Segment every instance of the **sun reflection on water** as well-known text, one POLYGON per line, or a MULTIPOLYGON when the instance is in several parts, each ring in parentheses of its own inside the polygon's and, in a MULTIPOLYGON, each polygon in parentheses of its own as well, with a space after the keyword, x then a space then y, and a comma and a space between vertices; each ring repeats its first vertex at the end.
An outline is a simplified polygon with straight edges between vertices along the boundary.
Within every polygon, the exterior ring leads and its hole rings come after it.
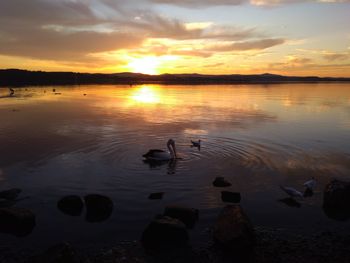
POLYGON ((160 103, 161 100, 159 92, 157 92, 156 88, 151 86, 142 86, 133 92, 130 98, 132 98, 130 99, 139 103, 143 103, 152 104, 160 103))

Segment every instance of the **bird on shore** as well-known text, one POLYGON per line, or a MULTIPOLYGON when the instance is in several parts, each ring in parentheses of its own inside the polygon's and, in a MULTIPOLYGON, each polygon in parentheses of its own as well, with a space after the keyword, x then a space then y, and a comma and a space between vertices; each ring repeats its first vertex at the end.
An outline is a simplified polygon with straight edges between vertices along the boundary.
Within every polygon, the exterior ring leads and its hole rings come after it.
POLYGON ((200 140, 196 141, 191 140, 192 145, 190 146, 195 147, 200 147, 201 145, 201 140, 199 139, 200 140))
POLYGON ((299 191, 292 187, 288 187, 280 186, 281 189, 291 197, 293 198, 298 197, 303 197, 303 194, 299 191))
POLYGON ((167 161, 175 159, 177 159, 177 155, 176 151, 175 142, 173 139, 169 139, 166 145, 167 145, 168 151, 163 150, 159 149, 151 149, 145 154, 143 156, 146 160, 151 161, 167 161))
POLYGON ((313 194, 313 190, 316 184, 316 181, 314 177, 311 178, 311 179, 307 181, 303 184, 306 188, 304 192, 304 197, 311 197, 313 194))
POLYGON ((303 185, 307 188, 311 190, 313 190, 316 184, 316 181, 314 177, 313 176, 310 180, 306 181, 303 185))

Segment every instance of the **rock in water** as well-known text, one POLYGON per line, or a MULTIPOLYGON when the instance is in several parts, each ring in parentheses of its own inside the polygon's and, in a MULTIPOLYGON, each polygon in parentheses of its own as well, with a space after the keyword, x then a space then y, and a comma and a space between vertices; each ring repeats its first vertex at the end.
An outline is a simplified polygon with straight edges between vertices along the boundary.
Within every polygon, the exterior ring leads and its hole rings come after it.
POLYGON ((168 207, 167 205, 164 211, 164 216, 172 217, 177 219, 184 223, 188 228, 193 228, 195 224, 198 219, 198 210, 193 208, 184 207, 184 206, 173 205, 169 205, 168 207))
POLYGON ((112 200, 108 197, 102 195, 96 194, 91 194, 84 197, 85 202, 86 206, 86 220, 89 222, 100 222, 105 220, 109 218, 112 213, 113 209, 113 204, 112 200))
POLYGON ((253 248, 255 244, 255 234, 253 226, 246 215, 243 211, 240 205, 228 205, 222 209, 214 225, 213 232, 213 236, 215 241, 227 251, 231 253, 245 253, 253 248))
POLYGON ((15 200, 21 192, 23 190, 16 188, 12 188, 14 189, 11 189, 3 191, 0 192, 0 199, 13 200, 15 200))
POLYGON ((333 219, 340 220, 344 221, 350 218, 350 182, 345 182, 338 180, 331 180, 326 186, 324 191, 323 206, 324 211, 327 216, 333 219))
POLYGON ((215 177, 217 178, 213 181, 213 185, 216 187, 227 187, 231 186, 231 183, 224 179, 226 178, 223 177, 215 177))
POLYGON ((64 197, 60 200, 58 201, 57 205, 58 209, 64 213, 65 214, 73 216, 80 216, 82 212, 84 204, 82 198, 76 195, 70 195, 64 197))
POLYGON ((0 208, 0 232, 5 233, 13 234, 13 235, 21 237, 30 234, 35 226, 35 215, 31 210, 27 209, 14 207, 8 208, 0 208))
POLYGON ((188 233, 185 224, 180 221, 181 220, 165 216, 160 218, 155 219, 147 226, 142 235, 141 241, 143 245, 146 249, 158 249, 166 247, 183 247, 187 245, 188 239, 188 233))
POLYGON ((222 191, 221 193, 221 197, 222 201, 227 202, 235 203, 239 203, 241 200, 241 196, 239 192, 232 192, 226 191, 222 191))
POLYGON ((158 199, 162 199, 162 198, 164 194, 164 192, 159 192, 155 193, 151 193, 148 198, 149 199, 154 200, 158 199))

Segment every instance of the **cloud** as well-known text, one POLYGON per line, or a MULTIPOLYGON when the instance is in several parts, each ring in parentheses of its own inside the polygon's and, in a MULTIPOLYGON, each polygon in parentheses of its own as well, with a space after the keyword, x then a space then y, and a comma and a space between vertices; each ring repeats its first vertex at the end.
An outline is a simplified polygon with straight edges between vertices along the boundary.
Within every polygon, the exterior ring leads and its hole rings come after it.
POLYGON ((211 50, 219 52, 232 51, 240 51, 257 50, 261 50, 269 48, 274 46, 283 44, 286 40, 281 38, 278 38, 274 39, 262 39, 246 41, 238 42, 227 44, 216 45, 211 47, 211 50))
POLYGON ((151 2, 159 4, 166 4, 182 6, 187 7, 204 7, 208 6, 227 5, 239 5, 244 3, 248 1, 244 0, 200 0, 202 1, 194 0, 150 0, 151 2))
MULTIPOLYGON (((241 41, 262 36, 255 28, 241 28, 234 26, 228 26, 216 25, 210 22, 205 23, 189 24, 182 21, 157 14, 148 9, 138 9, 145 6, 147 0, 141 1, 131 0, 127 2, 119 0, 97 0, 93 1, 73 0, 54 1, 50 0, 11 0, 13 1, 0 1, 0 54, 8 56, 16 56, 50 60, 71 61, 92 60, 91 54, 127 49, 141 48, 146 39, 160 39, 165 38, 183 41, 188 40, 199 41, 203 40, 214 41, 241 41), (135 5, 140 2, 145 5, 135 5)), ((160 55, 164 53, 185 56, 210 57, 212 52, 205 50, 191 48, 187 49, 166 48, 157 50, 160 55)), ((267 48, 263 46, 275 45, 275 39, 246 42, 237 42, 229 48, 238 50, 267 48)), ((212 4, 216 1, 206 1, 212 4)), ((228 3, 233 1, 221 1, 228 3)))
POLYGON ((349 58, 350 58, 350 53, 334 53, 328 52, 323 54, 323 58, 327 60, 328 61, 332 61, 330 62, 341 60, 345 60, 349 58))
POLYGON ((257 6, 273 6, 289 4, 293 4, 305 2, 324 3, 341 3, 350 2, 350 0, 204 0, 200 1, 194 0, 150 0, 151 2, 159 4, 166 4, 184 7, 193 8, 204 8, 213 6, 228 5, 226 6, 232 5, 236 5, 249 4, 257 6))

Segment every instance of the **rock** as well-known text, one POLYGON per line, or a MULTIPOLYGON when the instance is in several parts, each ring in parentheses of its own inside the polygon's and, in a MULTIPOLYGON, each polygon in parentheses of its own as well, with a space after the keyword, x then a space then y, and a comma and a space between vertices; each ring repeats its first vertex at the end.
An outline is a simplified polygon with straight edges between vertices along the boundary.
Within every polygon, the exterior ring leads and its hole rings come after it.
POLYGON ((3 191, 0 192, 0 199, 13 200, 15 200, 21 192, 23 190, 16 188, 12 188, 14 189, 11 189, 3 191))
POLYGON ((70 195, 64 197, 60 200, 58 201, 57 206, 59 210, 65 214, 73 216, 80 216, 82 212, 84 204, 82 198, 76 195, 70 195))
POLYGON ((162 198, 164 194, 164 192, 159 192, 155 193, 151 193, 148 198, 149 199, 153 200, 158 199, 162 199, 162 198))
POLYGON ((224 177, 215 177, 217 178, 213 181, 213 185, 216 187, 226 187, 231 186, 231 183, 224 179, 224 177))
POLYGON ((30 263, 81 263, 81 261, 76 252, 71 246, 70 244, 66 243, 60 243, 50 248, 43 253, 43 254, 32 257, 27 261, 30 263))
POLYGON ((243 211, 240 205, 228 205, 222 209, 214 225, 213 232, 214 241, 227 251, 231 253, 245 253, 253 248, 255 244, 255 234, 253 226, 243 211))
POLYGON ((12 207, 10 208, 0 208, 0 232, 12 234, 19 237, 27 235, 31 233, 35 225, 35 215, 31 210, 22 208, 12 207))
POLYGON ((195 224, 198 219, 198 211, 197 209, 174 205, 170 205, 166 207, 164 211, 164 216, 172 217, 177 219, 184 223, 188 228, 193 228, 195 224))
POLYGON ((0 200, 0 208, 12 207, 13 206, 17 203, 16 202, 15 200, 8 200, 2 199, 4 200, 0 200))
POLYGON ((102 195, 96 194, 91 194, 84 197, 85 202, 86 206, 86 220, 89 222, 100 222, 105 220, 109 218, 112 213, 113 209, 113 204, 112 200, 108 197, 102 195))
POLYGON ((186 246, 189 238, 187 230, 185 224, 178 219, 165 216, 155 219, 147 226, 142 235, 141 241, 143 245, 146 249, 154 249, 166 247, 182 247, 186 246))
POLYGON ((239 203, 241 199, 241 196, 239 192, 232 192, 226 191, 222 191, 221 193, 221 197, 222 201, 227 202, 235 203, 239 203))
POLYGON ((350 218, 350 182, 345 182, 335 179, 328 183, 325 188, 324 192, 323 203, 323 210, 327 216, 333 219, 344 221, 350 218))

